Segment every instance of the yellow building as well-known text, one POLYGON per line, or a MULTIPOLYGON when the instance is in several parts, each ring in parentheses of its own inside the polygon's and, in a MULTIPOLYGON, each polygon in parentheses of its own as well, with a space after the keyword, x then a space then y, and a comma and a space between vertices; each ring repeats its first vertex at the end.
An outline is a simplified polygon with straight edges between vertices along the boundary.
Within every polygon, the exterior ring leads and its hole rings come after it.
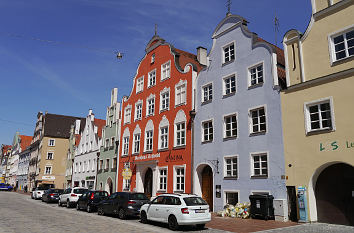
POLYGON ((287 89, 281 93, 283 124, 287 187, 292 216, 293 220, 296 216, 301 221, 315 221, 350 225, 354 225, 354 122, 353 118, 354 84, 354 0, 312 0, 312 17, 306 32, 302 34, 296 30, 291 30, 286 33, 283 40, 286 64, 287 89))
POLYGON ((82 119, 82 118, 60 115, 46 113, 44 117, 43 127, 42 132, 42 136, 40 140, 39 147, 39 153, 37 162, 36 183, 36 187, 45 184, 54 184, 54 187, 64 189, 66 167, 67 157, 67 153, 69 146, 70 129, 77 119, 82 119))

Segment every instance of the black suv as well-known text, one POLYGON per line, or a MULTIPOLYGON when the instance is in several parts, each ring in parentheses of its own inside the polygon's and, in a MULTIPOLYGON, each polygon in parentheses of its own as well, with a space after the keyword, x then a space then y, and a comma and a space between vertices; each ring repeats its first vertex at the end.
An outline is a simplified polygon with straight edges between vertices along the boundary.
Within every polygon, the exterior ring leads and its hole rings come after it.
POLYGON ((118 192, 114 193, 106 199, 100 202, 98 206, 98 214, 100 215, 109 214, 113 214, 118 215, 119 219, 124 219, 128 216, 139 216, 140 212, 140 209, 143 204, 149 203, 148 197, 144 193, 128 192, 118 192))
POLYGON ((108 197, 108 192, 104 191, 100 191, 90 190, 79 197, 79 198, 76 205, 77 210, 85 209, 88 213, 95 211, 97 208, 98 203, 108 197))

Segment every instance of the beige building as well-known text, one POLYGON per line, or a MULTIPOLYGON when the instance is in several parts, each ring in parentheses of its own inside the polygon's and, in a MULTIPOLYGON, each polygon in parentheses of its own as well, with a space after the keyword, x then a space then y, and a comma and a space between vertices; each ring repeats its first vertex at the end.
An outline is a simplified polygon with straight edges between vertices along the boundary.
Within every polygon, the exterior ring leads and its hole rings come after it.
POLYGON ((303 34, 296 30, 290 30, 285 35, 283 41, 286 65, 287 89, 281 92, 286 170, 288 196, 291 208, 291 218, 303 221, 314 221, 354 225, 354 123, 353 118, 354 110, 353 106, 354 94, 354 0, 312 0, 312 16, 307 31, 303 34))

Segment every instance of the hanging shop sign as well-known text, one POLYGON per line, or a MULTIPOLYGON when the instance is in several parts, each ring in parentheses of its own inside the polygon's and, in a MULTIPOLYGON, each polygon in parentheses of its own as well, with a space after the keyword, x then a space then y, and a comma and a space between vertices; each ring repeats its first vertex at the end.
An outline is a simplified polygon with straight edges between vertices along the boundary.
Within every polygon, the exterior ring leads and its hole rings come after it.
POLYGON ((42 176, 42 180, 55 180, 55 176, 42 176))
POLYGON ((131 178, 132 174, 132 172, 130 168, 124 168, 122 172, 122 175, 125 180, 126 178, 126 180, 131 178))

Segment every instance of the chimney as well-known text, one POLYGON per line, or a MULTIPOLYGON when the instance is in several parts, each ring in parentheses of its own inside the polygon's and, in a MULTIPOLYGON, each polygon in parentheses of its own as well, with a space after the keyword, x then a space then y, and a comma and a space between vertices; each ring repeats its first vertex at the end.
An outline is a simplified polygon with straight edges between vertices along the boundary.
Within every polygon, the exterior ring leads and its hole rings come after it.
POLYGON ((207 65, 207 49, 203 47, 199 46, 197 49, 197 59, 199 63, 203 65, 207 65))
POLYGON ((81 120, 77 119, 75 123, 76 123, 75 126, 75 134, 79 134, 81 120))
POLYGON ((113 106, 117 101, 118 89, 117 88, 113 88, 111 94, 111 106, 113 106))

